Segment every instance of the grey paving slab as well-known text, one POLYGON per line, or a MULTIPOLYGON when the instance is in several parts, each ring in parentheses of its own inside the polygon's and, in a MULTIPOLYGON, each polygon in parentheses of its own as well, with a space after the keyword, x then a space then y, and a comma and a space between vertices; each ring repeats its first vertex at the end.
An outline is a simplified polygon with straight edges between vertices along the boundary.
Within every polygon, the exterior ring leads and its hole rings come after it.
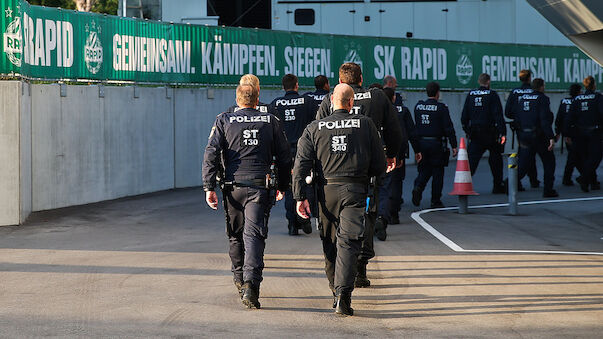
MULTIPOLYGON (((265 279, 261 289, 262 310, 247 310, 241 305, 231 279, 223 215, 206 207, 200 189, 171 191, 91 205, 34 214, 25 226, 0 228, 0 336, 9 338, 26 337, 230 338, 237 337, 268 337, 483 338, 598 338, 603 332, 603 256, 522 254, 455 253, 410 218, 415 208, 404 204, 400 225, 390 225, 387 242, 375 242, 378 256, 368 265, 372 288, 355 290, 353 300, 357 316, 342 318, 334 316, 317 233, 288 237, 282 203, 277 204, 272 215, 266 253, 265 279)), ((424 214, 426 219, 463 246, 502 246, 576 249, 581 248, 601 249, 595 237, 601 229, 601 204, 587 203, 522 208, 522 217, 505 217, 502 209, 479 210, 470 215, 460 216, 452 211, 424 214)), ((507 197, 489 194, 488 174, 479 172, 476 177, 476 188, 482 195, 471 200, 471 204, 504 202, 507 197)), ((581 193, 578 188, 561 187, 562 197, 595 196, 602 193, 581 193)), ((531 189, 519 196, 523 201, 541 199, 539 191, 531 189)), ((454 167, 450 166, 445 187, 450 188, 454 167)), ((446 197, 443 202, 452 207, 455 197, 446 197)), ((414 167, 409 167, 409 178, 414 179, 414 167)))

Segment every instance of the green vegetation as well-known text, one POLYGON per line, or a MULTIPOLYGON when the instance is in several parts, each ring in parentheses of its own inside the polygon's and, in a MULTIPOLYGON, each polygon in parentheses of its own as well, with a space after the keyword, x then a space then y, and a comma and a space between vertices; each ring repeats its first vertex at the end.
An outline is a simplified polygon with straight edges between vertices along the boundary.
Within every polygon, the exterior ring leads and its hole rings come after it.
MULTIPOLYGON (((109 14, 116 15, 118 8, 118 0, 96 0, 96 1, 92 8, 92 12, 109 14)), ((59 7, 67 9, 71 9, 75 10, 76 6, 74 0, 29 0, 28 2, 33 5, 38 5, 50 7, 59 7)))

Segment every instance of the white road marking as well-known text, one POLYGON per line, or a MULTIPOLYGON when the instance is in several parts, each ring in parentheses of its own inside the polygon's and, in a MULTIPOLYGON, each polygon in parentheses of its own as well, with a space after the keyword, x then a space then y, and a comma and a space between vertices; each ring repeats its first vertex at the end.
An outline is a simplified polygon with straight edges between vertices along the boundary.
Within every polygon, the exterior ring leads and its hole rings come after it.
MULTIPOLYGON (((454 210, 459 208, 457 207, 448 207, 444 208, 428 209, 411 213, 411 218, 415 220, 418 224, 451 249, 456 252, 487 253, 510 253, 533 254, 559 254, 582 255, 599 255, 603 256, 603 253, 599 252, 560 251, 548 251, 526 250, 500 250, 496 249, 488 250, 478 250, 464 249, 438 231, 421 217, 421 215, 432 212, 454 210)), ((530 205, 554 203, 559 203, 583 201, 588 201, 603 200, 603 196, 598 197, 579 198, 533 201, 519 202, 518 205, 530 205)), ((469 206, 470 209, 503 207, 508 206, 508 203, 503 203, 501 204, 494 204, 469 206)))

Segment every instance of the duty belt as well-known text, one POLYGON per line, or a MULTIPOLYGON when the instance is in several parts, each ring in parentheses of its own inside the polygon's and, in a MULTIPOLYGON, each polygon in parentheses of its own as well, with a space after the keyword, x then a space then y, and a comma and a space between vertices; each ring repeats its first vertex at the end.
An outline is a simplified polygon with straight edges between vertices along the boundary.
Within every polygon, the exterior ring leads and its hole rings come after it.
POLYGON ((250 179, 246 180, 230 181, 224 183, 225 186, 238 187, 243 187, 262 188, 266 188, 266 183, 265 179, 250 179))
POLYGON ((331 178, 325 178, 324 181, 325 184, 351 184, 349 183, 356 184, 368 184, 369 182, 369 178, 367 177, 333 177, 331 178))
POLYGON ((425 140, 434 140, 439 141, 443 138, 442 137, 438 137, 426 136, 423 136, 419 137, 420 139, 425 140))

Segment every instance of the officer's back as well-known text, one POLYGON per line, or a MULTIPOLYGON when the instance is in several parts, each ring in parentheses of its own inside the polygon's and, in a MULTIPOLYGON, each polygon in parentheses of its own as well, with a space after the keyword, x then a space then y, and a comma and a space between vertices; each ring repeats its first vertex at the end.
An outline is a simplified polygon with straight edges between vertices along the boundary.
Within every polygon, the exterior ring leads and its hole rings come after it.
MULTIPOLYGON (((224 112, 217 116, 215 124, 211 132, 205 156, 203 172, 204 176, 204 183, 214 183, 217 169, 216 163, 220 161, 219 157, 223 158, 225 181, 246 181, 256 179, 265 179, 265 175, 270 172, 270 166, 275 155, 278 163, 287 172, 287 163, 290 167, 291 161, 290 150, 279 119, 270 113, 262 113, 258 110, 253 108, 244 108, 231 112, 224 112)), ((279 184, 288 186, 287 180, 279 184)))
POLYGON ((491 133, 494 137, 506 135, 506 127, 501 110, 502 106, 497 92, 481 84, 478 89, 471 90, 467 96, 461 116, 461 122, 468 135, 476 133, 491 133))
POLYGON ((518 109, 522 109, 518 105, 519 97, 525 94, 530 94, 534 92, 531 85, 531 74, 532 74, 530 70, 521 70, 519 76, 520 80, 522 83, 520 87, 514 89, 510 92, 505 105, 505 116, 510 119, 515 119, 515 116, 518 109))
MULTIPOLYGON (((360 68, 357 64, 351 63, 346 63, 341 66, 339 72, 340 82, 348 84, 354 91, 354 105, 350 114, 361 114, 371 118, 377 129, 382 133, 382 137, 386 147, 386 154, 387 158, 394 158, 398 155, 401 145, 406 143, 408 139, 405 130, 400 128, 395 109, 390 101, 380 88, 365 89, 361 87, 362 81, 362 73, 360 68)), ((327 117, 331 114, 331 101, 329 96, 327 95, 321 104, 316 116, 317 120, 327 117)))
POLYGON ((588 135, 592 135, 594 133, 600 133, 603 126, 603 96, 592 88, 586 88, 585 93, 575 97, 571 105, 569 118, 570 124, 575 126, 575 133, 588 135))
POLYGON ((339 177, 366 178, 368 184, 368 178, 380 173, 380 169, 384 169, 385 160, 377 130, 370 118, 362 115, 350 115, 348 111, 340 110, 325 118, 314 122, 308 126, 306 136, 310 138, 316 146, 316 157, 322 166, 324 177, 329 178, 339 177))
POLYGON ((307 125, 314 120, 315 109, 315 103, 309 97, 298 94, 298 78, 292 74, 286 74, 282 80, 283 88, 286 92, 284 96, 274 99, 270 105, 270 111, 274 113, 281 121, 288 139, 292 148, 295 148, 298 140, 307 125))
POLYGON ((554 134, 552 128, 552 115, 550 111, 550 100, 544 93, 537 91, 532 91, 534 92, 524 94, 518 97, 518 107, 515 119, 519 132, 520 139, 535 138, 540 138, 544 137, 548 140, 554 138, 554 134))
POLYGON ((432 97, 431 97, 426 100, 420 100, 416 105, 414 110, 415 114, 416 132, 421 141, 421 144, 428 143, 430 144, 434 141, 441 143, 442 138, 446 138, 450 139, 451 144, 456 145, 454 128, 450 117, 448 107, 443 103, 432 97))
POLYGON ((327 77, 323 75, 319 75, 315 77, 314 82, 316 89, 315 91, 311 92, 304 93, 304 96, 308 96, 314 101, 315 105, 315 114, 325 97, 329 94, 330 88, 329 81, 327 77))

